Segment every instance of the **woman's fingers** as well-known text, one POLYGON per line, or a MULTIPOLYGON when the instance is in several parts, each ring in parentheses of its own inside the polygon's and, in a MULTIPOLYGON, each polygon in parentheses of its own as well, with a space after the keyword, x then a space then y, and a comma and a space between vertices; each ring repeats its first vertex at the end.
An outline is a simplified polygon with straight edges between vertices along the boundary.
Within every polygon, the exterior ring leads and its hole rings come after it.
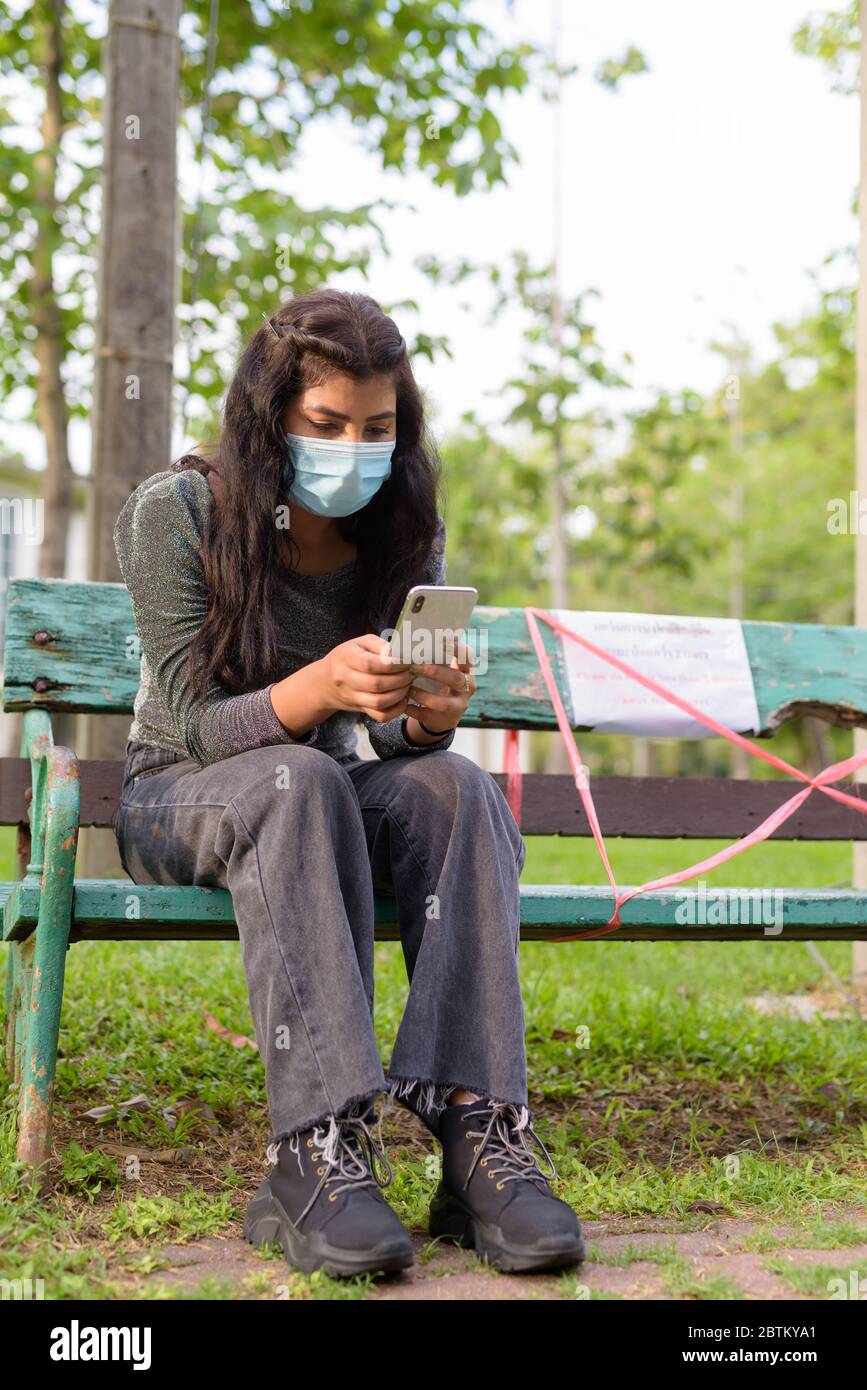
POLYGON ((348 679, 354 688, 370 693, 383 693, 394 692, 407 689, 412 679, 408 672, 398 672, 392 675, 369 675, 363 672, 354 671, 350 668, 347 673, 348 679))
MULTIPOLYGON (((394 703, 369 703, 365 705, 363 711, 378 722, 386 722, 391 719, 408 712, 408 702, 406 692, 403 692, 400 699, 394 703)), ((387 697, 372 697, 381 701, 387 697)), ((387 698, 391 701, 391 697, 387 698)))
POLYGON ((475 663, 473 656, 465 654, 463 657, 456 655, 449 666, 438 664, 423 664, 412 666, 413 676, 424 676, 438 682, 438 690, 434 693, 411 685, 408 698, 423 710, 446 715, 459 722, 477 685, 472 669, 475 663))
POLYGON ((455 717, 458 721, 477 687, 473 669, 476 661, 464 642, 458 644, 450 664, 436 663, 396 663, 389 657, 387 641, 370 632, 346 644, 347 682, 363 699, 368 713, 383 721, 414 706, 455 717), (424 677, 438 684, 435 693, 416 688, 412 683, 416 677, 424 677))
POLYGON ((371 633, 362 635, 346 645, 356 649, 352 659, 359 669, 373 672, 378 671, 391 671, 408 669, 409 663, 396 662, 389 655, 389 645, 388 640, 371 633))
POLYGON ((461 691, 466 689, 468 673, 450 666, 431 663, 425 664, 412 664, 411 671, 413 679, 420 676, 434 680, 443 686, 448 690, 461 691))
POLYGON ((436 695, 425 690, 416 691, 412 686, 408 693, 408 698, 414 703, 425 709, 448 714, 462 712, 466 705, 465 699, 456 695, 436 695))

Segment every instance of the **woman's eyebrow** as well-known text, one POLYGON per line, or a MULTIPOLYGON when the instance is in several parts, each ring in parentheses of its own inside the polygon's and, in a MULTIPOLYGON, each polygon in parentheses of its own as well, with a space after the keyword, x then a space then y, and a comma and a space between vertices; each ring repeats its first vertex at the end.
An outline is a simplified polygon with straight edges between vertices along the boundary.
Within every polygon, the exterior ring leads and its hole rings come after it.
MULTIPOLYGON (((343 421, 347 421, 351 418, 347 415, 322 405, 311 404, 306 410, 314 413, 326 415, 332 418, 343 421)), ((395 411, 383 411, 366 417, 367 420, 393 419, 395 416, 395 411)))

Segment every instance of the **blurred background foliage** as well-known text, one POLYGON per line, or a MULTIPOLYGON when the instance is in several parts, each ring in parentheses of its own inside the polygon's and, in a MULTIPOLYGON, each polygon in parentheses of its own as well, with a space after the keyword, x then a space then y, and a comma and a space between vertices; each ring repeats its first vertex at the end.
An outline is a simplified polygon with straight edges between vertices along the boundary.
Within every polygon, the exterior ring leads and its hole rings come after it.
MULTIPOLYGON (((486 604, 551 603, 551 467, 559 452, 569 606, 840 623, 853 621, 853 536, 827 546, 829 498, 848 498, 853 473, 855 251, 837 248, 816 271, 814 303, 806 317, 777 325, 773 358, 757 363, 739 340, 720 344, 720 385, 713 393, 660 391, 626 410, 621 406, 630 363, 609 361, 595 331, 593 287, 568 300, 551 295, 552 266, 534 265, 518 250, 509 265, 442 265, 422 246, 417 260, 432 286, 472 281, 494 321, 517 304, 524 319, 522 372, 502 385, 501 422, 488 429, 471 415, 440 443, 445 465, 449 577, 476 586, 486 604)), ((504 46, 465 0, 260 0, 220 9, 218 48, 209 40, 210 0, 185 0, 182 17, 181 164, 197 178, 183 179, 177 408, 190 438, 213 438, 223 391, 240 345, 277 301, 350 272, 368 273, 373 254, 388 251, 377 198, 352 210, 301 207, 286 188, 304 132, 319 122, 344 121, 383 170, 417 171, 461 196, 506 182, 516 154, 497 113, 501 98, 540 83, 552 95, 569 72, 532 45, 504 46)), ((4 173, 0 188, 0 400, 29 401, 33 420, 40 419, 40 395, 60 384, 66 420, 90 412, 101 152, 101 49, 86 0, 39 0, 0 7, 0 116, 4 173)), ((793 36, 796 49, 822 62, 839 91, 854 92, 857 78, 857 4, 809 17, 793 36)), ((671 744, 656 744, 658 770, 728 772, 730 750, 715 743, 671 744)), ((782 754, 815 760, 848 749, 848 735, 796 725, 778 739, 782 754)), ((600 65, 591 79, 613 90, 646 71, 644 55, 630 45, 600 65)), ((587 759, 602 770, 629 770, 625 740, 595 739, 587 759)), ((419 333, 413 347, 433 361, 461 346, 419 333)))

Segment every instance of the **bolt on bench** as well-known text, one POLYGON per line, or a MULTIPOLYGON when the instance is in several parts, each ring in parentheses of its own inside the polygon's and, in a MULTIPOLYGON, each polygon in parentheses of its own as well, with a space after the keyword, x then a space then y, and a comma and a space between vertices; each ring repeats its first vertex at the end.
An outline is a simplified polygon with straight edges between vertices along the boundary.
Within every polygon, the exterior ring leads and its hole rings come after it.
MULTIPOLYGON (((51 712, 131 713, 139 681, 139 650, 129 596, 124 585, 14 579, 9 583, 4 664, 3 708, 25 714, 21 758, 0 759, 0 824, 18 827, 17 879, 0 885, 4 940, 9 946, 6 981, 6 1061, 19 1093, 17 1157, 34 1168, 49 1156, 52 1105, 66 956, 68 945, 79 940, 237 939, 230 895, 219 889, 134 885, 126 878, 90 880, 74 876, 79 826, 110 827, 121 786, 123 762, 80 762, 73 751, 53 744, 51 712)), ((763 734, 772 734, 785 719, 811 712, 843 727, 867 726, 867 632, 852 628, 744 622, 743 627, 763 734)), ((792 795, 792 781, 600 777, 592 782, 601 828, 606 837, 738 839, 792 795)), ((557 727, 522 609, 477 607, 472 626, 487 633, 487 662, 465 726, 541 730, 557 727)), ((761 921, 742 920, 735 906, 753 889, 714 889, 714 900, 732 899, 734 910, 720 921, 703 921, 703 913, 678 911, 693 889, 649 891, 625 904, 614 940, 745 940, 768 935, 761 921)), ((604 926, 611 913, 610 886, 561 884, 521 886, 522 939, 540 941, 604 926)), ((783 924, 773 939, 867 939, 867 891, 779 889, 783 924)), ((521 830, 526 835, 588 836, 591 832, 570 775, 528 775, 523 778, 521 830)), ((777 840, 867 840, 867 817, 816 792, 773 835, 777 840)), ((573 729, 582 728, 571 710, 556 635, 544 624, 543 637, 573 729)), ((377 939, 399 939, 395 900, 377 893, 377 939)))

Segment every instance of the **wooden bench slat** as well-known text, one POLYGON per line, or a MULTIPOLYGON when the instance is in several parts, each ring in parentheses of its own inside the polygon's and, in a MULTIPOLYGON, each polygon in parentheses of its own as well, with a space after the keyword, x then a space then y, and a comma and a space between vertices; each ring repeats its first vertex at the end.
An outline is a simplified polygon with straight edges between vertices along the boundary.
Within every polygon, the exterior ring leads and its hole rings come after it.
MULTIPOLYGON (((660 940, 835 939, 867 939, 867 890, 789 889, 770 891, 736 888, 701 891, 688 889, 651 891, 627 903, 622 911, 624 926, 610 939, 656 941, 660 940), (686 901, 694 904, 693 921, 680 922, 686 901), (715 903, 722 905, 723 924, 713 920, 715 903), (783 932, 775 931, 781 919, 783 932)), ((134 884, 131 880, 78 880, 75 888, 71 940, 237 939, 231 897, 226 890, 134 884)), ((523 940, 545 940, 569 931, 591 930, 605 925, 610 916, 613 895, 607 886, 521 885, 521 934, 523 940)), ((21 941, 32 932, 38 916, 40 892, 38 885, 24 882, 12 885, 4 910, 4 938, 21 941)), ((375 896, 378 940, 396 940, 399 936, 396 900, 381 892, 375 896)))
POLYGON ((139 683, 140 655, 129 592, 122 583, 80 583, 62 580, 9 580, 7 592, 4 674, 4 709, 11 710, 42 708, 53 710, 131 713, 139 683))
MULTIPOLYGON (((139 653, 129 594, 123 584, 91 584, 60 580, 14 579, 8 585, 3 707, 9 712, 35 708, 84 712, 131 713, 139 682, 139 653)), ((844 727, 867 726, 867 630, 848 627, 744 622, 743 629, 755 685, 762 732, 772 732, 786 719, 810 712, 844 727)), ((487 636, 487 669, 479 674, 477 694, 463 723, 467 727, 521 727, 529 729, 556 729, 556 723, 522 609, 479 605, 471 621, 487 636)), ((572 704, 560 662, 558 638, 544 621, 540 626, 567 710, 572 704)), ((580 711, 571 715, 572 728, 581 729, 580 711)))
MULTIPOLYGON (((735 839, 750 832, 767 816, 800 788, 793 780, 755 781, 717 778, 601 777, 592 779, 593 793, 604 835, 611 838, 686 839, 735 839)), ((525 835, 556 835, 588 837, 591 831, 570 775, 526 773, 523 778, 522 831, 525 835)), ((867 841, 867 815, 848 809, 817 791, 770 837, 775 840, 840 841, 867 841)), ((120 796, 123 764, 115 760, 81 761, 81 826, 109 826, 120 796)), ((28 759, 0 759, 0 825, 24 824, 27 814, 26 794, 30 786, 30 767, 28 759)), ((845 783, 841 786, 867 803, 867 784, 845 783)), ((496 772, 494 778, 505 793, 506 775, 496 772)))
POLYGON ((867 727, 867 629, 840 626, 743 621, 742 627, 751 669, 762 729, 772 733, 789 718, 814 714, 842 727, 867 727))

